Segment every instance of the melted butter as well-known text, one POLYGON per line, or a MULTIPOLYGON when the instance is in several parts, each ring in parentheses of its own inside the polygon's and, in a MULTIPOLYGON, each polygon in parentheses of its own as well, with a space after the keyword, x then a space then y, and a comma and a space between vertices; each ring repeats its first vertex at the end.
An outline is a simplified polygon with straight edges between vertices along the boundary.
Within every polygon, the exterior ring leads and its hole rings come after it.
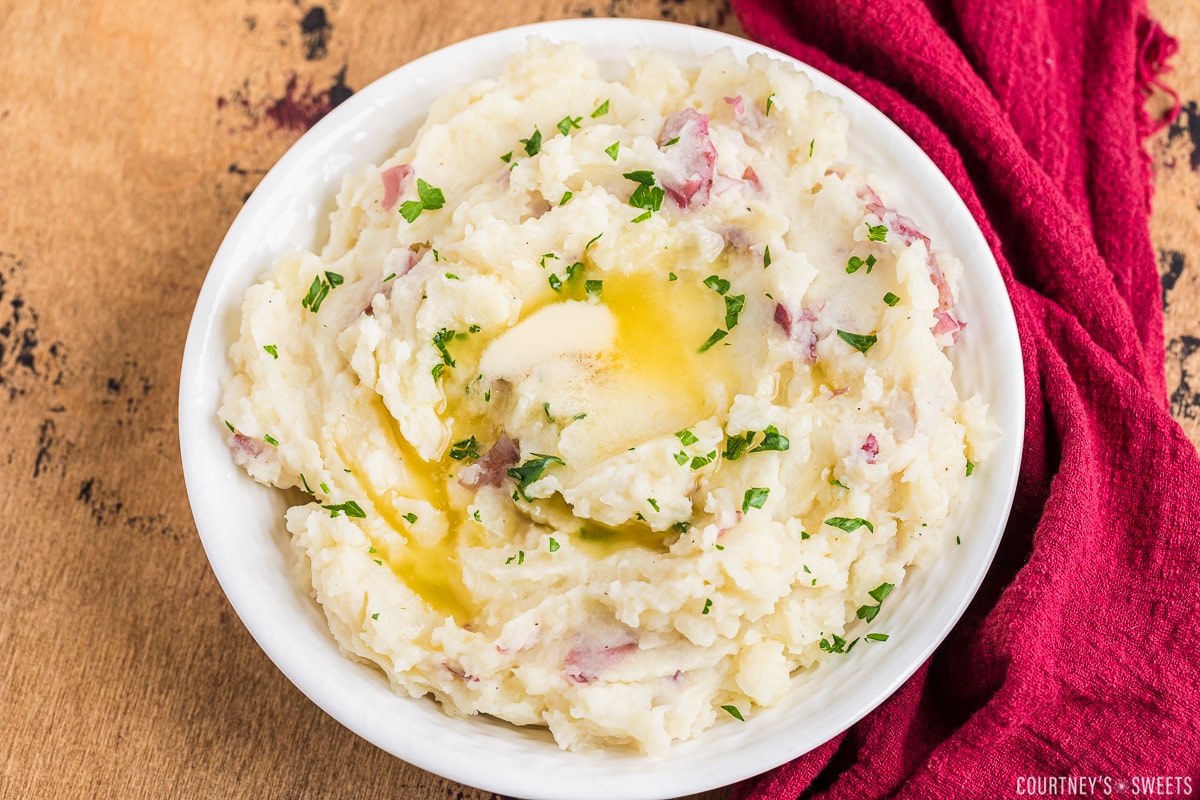
MULTIPOLYGON (((702 353, 699 348, 716 328, 724 326, 724 301, 697 276, 685 274, 673 282, 667 278, 673 264, 663 257, 650 268, 624 274, 606 273, 601 298, 616 320, 616 336, 594 399, 599 412, 586 418, 600 432, 620 437, 604 449, 610 454, 652 437, 682 429, 717 412, 737 380, 738 371, 734 349, 722 343, 702 353)), ((424 546, 409 534, 405 546, 391 549, 380 541, 372 541, 384 561, 431 609, 466 625, 479 611, 463 580, 457 549, 470 533, 466 510, 453 505, 447 485, 466 462, 453 461, 446 455, 436 462, 424 462, 400 432, 395 420, 377 398, 374 408, 405 468, 410 484, 402 487, 363 485, 369 500, 392 528, 405 536, 408 524, 395 510, 393 500, 402 497, 420 498, 444 512, 449 524, 447 535, 434 546, 424 546)), ((486 389, 477 379, 479 362, 491 338, 487 332, 459 334, 449 345, 457 366, 444 372, 445 403, 439 410, 452 428, 450 443, 475 435, 484 449, 498 436, 500 421, 489 417, 487 405, 465 399, 486 389)), ((639 523, 609 526, 587 520, 576 520, 580 527, 570 537, 582 551, 598 559, 633 548, 665 553, 676 535, 673 531, 658 533, 639 523)), ((523 319, 552 303, 587 299, 582 278, 525 304, 523 319)), ((366 476, 361 464, 352 463, 355 475, 366 476)), ((740 334, 736 329, 724 342, 740 334)))
POLYGON ((386 432, 404 467, 410 485, 400 487, 380 486, 370 482, 368 470, 348 453, 341 452, 343 459, 351 468, 371 504, 387 525, 405 537, 406 543, 397 549, 374 537, 370 538, 382 561, 433 610, 441 615, 453 617, 459 625, 467 624, 477 613, 478 607, 463 582, 457 552, 458 530, 464 524, 465 514, 450 502, 447 488, 453 461, 429 463, 422 460, 408 441, 400 433, 394 419, 377 397, 373 405, 380 428, 386 432), (408 530, 409 524, 396 510, 394 500, 404 497, 423 500, 446 513, 449 533, 433 546, 422 545, 408 530))
POLYGON ((656 532, 644 525, 629 523, 619 526, 613 527, 587 520, 571 538, 578 548, 594 558, 603 558, 633 548, 643 549, 659 553, 669 552, 669 543, 678 535, 674 531, 656 532))

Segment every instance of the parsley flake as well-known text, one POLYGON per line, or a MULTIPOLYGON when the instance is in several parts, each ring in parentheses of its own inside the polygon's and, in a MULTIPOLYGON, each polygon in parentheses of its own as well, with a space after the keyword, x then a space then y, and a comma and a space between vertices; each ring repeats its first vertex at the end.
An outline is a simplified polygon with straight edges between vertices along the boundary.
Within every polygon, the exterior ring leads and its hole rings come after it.
POLYGON ((363 510, 355 501, 351 500, 340 504, 334 504, 322 505, 323 508, 331 512, 330 517, 335 518, 344 513, 347 517, 360 518, 366 518, 366 514, 363 510))
POLYGON ((647 498, 647 502, 653 509, 656 512, 661 511, 658 502, 653 498, 647 498))
POLYGON ((594 119, 604 115, 608 113, 611 100, 607 99, 593 111, 590 116, 594 119))
POLYGON ((278 446, 279 442, 274 437, 269 434, 264 434, 263 438, 265 442, 273 446, 278 446))
POLYGON ((519 141, 524 147, 526 154, 531 157, 539 153, 542 141, 542 136, 539 129, 535 126, 534 132, 526 139, 519 139, 519 141))
POLYGON ((883 296, 883 301, 888 307, 895 307, 901 298, 897 295, 889 291, 883 296))
POLYGON ((774 100, 775 94, 771 93, 766 100, 764 116, 768 118, 774 105, 774 100))
POLYGON ((728 331, 717 328, 700 347, 698 351, 702 353, 705 352, 722 339, 728 335, 728 331))
POLYGON ((765 503, 770 491, 769 488, 759 487, 753 487, 745 491, 742 506, 743 513, 747 512, 751 507, 761 509, 765 503))
POLYGON ((886 242, 888 229, 884 224, 877 225, 870 225, 869 223, 865 223, 868 229, 868 240, 878 242, 886 242))
POLYGON ((559 205, 562 206, 568 203, 573 196, 573 194, 570 190, 566 190, 562 196, 559 205))
POLYGON ((559 550, 560 546, 559 542, 554 538, 550 537, 548 541, 548 546, 549 552, 555 552, 559 550))
POLYGON ((706 598, 701 614, 703 615, 707 615, 709 614, 713 604, 712 598, 706 598))
POLYGON ((721 708, 731 716, 738 720, 743 722, 745 721, 744 717, 738 708, 733 705, 722 705, 721 708))
POLYGON ((866 353, 877 341, 877 336, 873 334, 859 334, 837 329, 837 335, 859 352, 866 353))
POLYGON ((577 129, 581 128, 579 124, 583 117, 573 117, 566 116, 556 124, 557 129, 564 135, 568 135, 572 128, 577 129))
POLYGON ((552 464, 565 465, 564 461, 556 456, 532 453, 530 458, 520 465, 507 469, 507 474, 517 482, 517 490, 525 501, 531 501, 525 490, 534 482, 541 478, 546 469, 552 464))
POLYGON ((695 443, 700 440, 691 430, 686 428, 675 433, 675 435, 685 447, 695 443))
POLYGON ((372 620, 378 620, 380 615, 377 611, 371 615, 372 620))
POLYGON ((605 148, 605 152, 614 162, 617 161, 620 146, 620 142, 618 141, 605 148))
POLYGON ((873 526, 868 520, 856 517, 852 518, 835 516, 825 520, 824 524, 840 529, 848 533, 856 530, 861 527, 866 527, 870 532, 874 532, 873 526))
POLYGON ((769 246, 765 246, 764 250, 763 265, 764 269, 769 267, 772 262, 769 246))
POLYGON ((451 459, 458 460, 477 460, 480 456, 480 445, 475 436, 472 435, 468 438, 452 444, 448 454, 451 459))
POLYGON ((723 295, 730 289, 730 281, 721 278, 717 275, 713 274, 703 280, 703 284, 707 287, 715 291, 719 294, 723 295))
POLYGON ((276 345, 264 345, 262 349, 275 359, 279 358, 276 345))
POLYGON ((585 293, 590 297, 600 298, 603 290, 603 280, 587 280, 585 283, 585 293))
POLYGON ((889 634, 877 633, 868 633, 864 638, 870 641, 886 642, 889 638, 889 634))
POLYGON ((974 462, 968 460, 966 463, 965 472, 965 477, 970 477, 973 473, 975 469, 975 465, 974 462))

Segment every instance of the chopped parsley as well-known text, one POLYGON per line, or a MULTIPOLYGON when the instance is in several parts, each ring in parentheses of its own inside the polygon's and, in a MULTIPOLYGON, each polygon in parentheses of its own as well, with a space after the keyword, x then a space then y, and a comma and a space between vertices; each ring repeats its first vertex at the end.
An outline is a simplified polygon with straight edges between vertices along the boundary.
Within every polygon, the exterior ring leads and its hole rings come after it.
POLYGON ((661 511, 658 502, 653 498, 647 498, 647 502, 653 509, 656 512, 661 511))
POLYGON ((584 253, 591 249, 592 246, 603 236, 603 232, 598 234, 588 241, 584 249, 584 253))
POLYGON ((400 213, 408 223, 414 222, 424 210, 438 210, 444 206, 444 196, 441 190, 432 186, 422 179, 417 179, 418 200, 408 200, 400 206, 400 213))
POLYGON ((774 100, 775 94, 771 93, 766 100, 764 116, 770 117, 769 116, 774 105, 774 100))
POLYGON ((707 615, 709 614, 713 604, 712 598, 706 598, 701 614, 703 615, 707 615))
POLYGON ((836 478, 829 478, 829 484, 849 491, 849 487, 836 478))
POLYGON ((835 516, 825 520, 824 524, 837 528, 849 533, 854 531, 861 527, 866 527, 872 534, 874 530, 872 523, 865 519, 857 517, 852 518, 835 516))
POLYGON ((894 585, 889 583, 884 583, 869 592, 869 596, 877 602, 873 605, 864 605, 859 607, 856 613, 858 618, 869 622, 873 621, 878 614, 880 610, 882 602, 894 589, 894 585))
POLYGON ((548 422, 554 423, 554 418, 551 413, 550 406, 549 402, 543 402, 543 409, 548 422))
POLYGON ((458 275, 447 271, 444 275, 445 279, 450 280, 458 280, 460 279, 458 275))
POLYGON ((548 541, 548 546, 549 552, 555 552, 559 550, 560 546, 559 542, 554 538, 550 537, 548 541))
POLYGON ((683 451, 678 451, 680 452, 674 454, 673 457, 677 464, 682 465, 680 466, 687 464, 689 460, 689 457, 687 453, 683 451))
POLYGON ((263 350, 273 357, 274 359, 278 359, 278 354, 276 345, 271 344, 263 346, 263 350))
POLYGON ((585 292, 588 296, 597 298, 601 297, 603 289, 603 280, 587 280, 585 283, 585 292))
POLYGON ((326 271, 323 276, 319 275, 314 277, 313 281, 301 303, 302 307, 316 313, 332 288, 339 286, 344 282, 343 276, 337 273, 326 271))
POLYGON ((856 272, 865 265, 867 267, 866 272, 869 275, 873 267, 878 261, 873 254, 869 254, 866 259, 855 256, 850 257, 847 263, 846 270, 847 274, 852 274, 856 272))
POLYGON ((384 278, 382 282, 385 283, 394 279, 398 276, 394 271, 384 278))
POLYGON ((673 282, 678 280, 678 275, 672 271, 668 273, 668 281, 673 282))
POLYGON ((472 514, 472 518, 478 523, 482 523, 481 514, 480 510, 476 509, 472 514))
POLYGON ((376 612, 371 615, 372 620, 378 620, 380 615, 379 612, 376 612))
POLYGON ((877 633, 870 633, 865 635, 864 639, 871 641, 886 642, 889 638, 889 634, 877 633))
POLYGON ((690 429, 686 429, 686 428, 675 433, 675 435, 685 447, 700 441, 690 429))
POLYGON ((722 339, 728 335, 727 331, 717 328, 700 347, 698 351, 702 353, 705 352, 722 339))
POLYGON ((715 291, 719 294, 723 295, 730 289, 730 281, 721 278, 717 275, 713 274, 703 280, 703 284, 707 287, 715 291))
POLYGON ((542 255, 539 264, 542 269, 546 268, 546 259, 556 260, 559 258, 557 254, 550 252, 552 253, 546 253, 542 255))
POLYGON ((761 509, 765 503, 770 491, 769 488, 759 487, 753 487, 745 491, 742 506, 743 513, 747 512, 750 508, 757 508, 761 509))
POLYGON ((604 115, 608 113, 610 104, 610 100, 607 99, 593 111, 590 116, 594 119, 604 115))
POLYGON ((520 465, 507 469, 507 474, 517 482, 517 490, 525 501, 531 501, 525 491, 531 484, 539 479, 551 464, 565 465, 564 461, 556 456, 532 453, 530 458, 520 465))
POLYGON ((729 461, 737 460, 747 453, 752 453, 770 451, 787 451, 790 447, 790 442, 787 437, 780 433, 775 426, 770 425, 761 432, 747 431, 739 435, 727 436, 723 457, 729 461), (755 440, 760 434, 763 438, 754 446, 755 440))
POLYGON ((236 433, 236 429, 231 422, 225 419, 225 424, 231 433, 236 433))
POLYGON ((884 224, 876 225, 871 225, 868 223, 863 223, 867 225, 868 231, 868 240, 878 242, 886 242, 888 229, 884 224))
POLYGON ((969 460, 966 463, 965 472, 965 476, 969 477, 973 474, 975 467, 975 463, 969 460))
POLYGON ((725 295, 724 298, 726 308, 725 323, 727 329, 730 330, 738 324, 739 317, 741 312, 744 308, 746 295, 725 295))
POLYGON ((678 143, 680 140, 680 136, 676 136, 664 143, 659 147, 666 148, 678 143))
POLYGON ((638 183, 645 186, 653 186, 656 182, 652 171, 646 170, 638 170, 627 173, 623 173, 623 177, 627 179, 638 183))
POLYGON ((824 638, 819 641, 819 648, 825 652, 843 654, 848 653, 853 646, 858 640, 856 639, 848 643, 844 638, 834 634, 831 641, 824 638))
POLYGON ((582 272, 585 267, 583 263, 579 261, 575 261, 565 269, 566 278, 568 281, 575 278, 582 272))
POLYGON ((714 450, 706 455, 693 457, 690 464, 690 468, 694 470, 699 469, 715 461, 718 452, 714 450))
POLYGON ((322 505, 322 508, 331 511, 330 518, 335 518, 344 513, 347 517, 360 518, 366 518, 366 514, 363 510, 355 501, 351 500, 340 504, 334 504, 322 505))
POLYGON ((525 555, 523 550, 519 550, 517 555, 511 556, 506 560, 505 564, 511 564, 515 561, 519 565, 523 564, 525 555))
POLYGON ((837 329, 837 335, 859 352, 866 353, 877 341, 877 336, 873 334, 859 334, 837 329))
POLYGON ((539 129, 535 126, 534 132, 526 139, 520 139, 519 141, 524 147, 526 154, 531 157, 539 153, 542 141, 542 136, 539 129))
POLYGON ((501 155, 500 158, 504 163, 511 163, 514 153, 513 151, 510 151, 505 154, 501 155))
POLYGON ((473 434, 468 438, 452 444, 448 454, 451 459, 458 460, 474 460, 480 458, 479 443, 473 434))
POLYGON ((901 298, 897 295, 891 292, 887 292, 883 297, 883 301, 888 307, 895 307, 901 298))
POLYGON ((566 116, 556 124, 557 129, 564 135, 568 135, 572 128, 577 129, 581 128, 579 124, 583 117, 573 117, 566 116))
POLYGON ((314 494, 305 477, 303 473, 300 473, 299 478, 300 476, 305 492, 311 495, 314 494))
POLYGON ((605 148, 605 152, 614 162, 617 161, 621 142, 617 141, 605 148))
POLYGON ((273 446, 278 446, 279 442, 274 437, 269 434, 264 434, 263 438, 265 442, 273 446))
POLYGON ((809 158, 811 159, 813 156, 815 144, 815 138, 810 141, 809 152, 809 158))
POLYGON ((330 487, 324 482, 320 482, 319 486, 323 492, 327 495, 331 493, 330 487))
POLYGON ((563 281, 559 278, 557 274, 551 273, 548 277, 548 285, 555 291, 561 291, 563 281))
POLYGON ((432 343, 441 356, 442 361, 433 368, 433 375, 436 380, 442 373, 445 367, 455 368, 456 363, 449 353, 447 347, 448 343, 454 339, 456 332, 442 327, 432 338, 432 343))
POLYGON ((772 262, 769 246, 765 246, 764 250, 763 265, 764 269, 769 267, 772 262))
POLYGON ((573 194, 570 190, 566 190, 562 196, 558 205, 562 206, 568 203, 573 196, 573 194))
POLYGON ((738 708, 733 705, 722 705, 721 708, 731 716, 740 721, 745 721, 744 717, 738 708))
POLYGON ((402 516, 403 519, 410 524, 413 524, 417 522, 419 518, 415 513, 410 512, 403 515, 402 516))

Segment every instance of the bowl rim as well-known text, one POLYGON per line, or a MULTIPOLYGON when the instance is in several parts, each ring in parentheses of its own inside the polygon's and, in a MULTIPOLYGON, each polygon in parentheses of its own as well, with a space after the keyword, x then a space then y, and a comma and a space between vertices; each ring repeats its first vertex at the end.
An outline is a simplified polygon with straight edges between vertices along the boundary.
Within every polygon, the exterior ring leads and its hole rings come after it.
MULTIPOLYGON (((842 732, 886 700, 925 662, 961 617, 983 581, 1003 534, 1015 493, 1024 429, 1024 377, 1015 318, 995 259, 961 198, 925 153, 888 118, 843 84, 785 54, 728 34, 665 21, 625 19, 576 19, 541 22, 498 30, 449 45, 403 65, 355 93, 302 136, 268 172, 231 224, 201 288, 187 335, 181 371, 179 401, 180 449, 190 504, 210 565, 231 605, 260 647, 298 689, 344 726, 393 755, 442 777, 490 791, 538 800, 652 800, 705 791, 756 775, 797 757, 842 732), (947 209, 946 218, 964 226, 978 264, 969 275, 977 293, 987 297, 990 330, 1003 361, 998 395, 1007 428, 995 472, 989 478, 987 534, 971 543, 969 569, 955 578, 951 600, 926 614, 927 640, 903 645, 902 667, 876 677, 853 710, 841 710, 819 730, 790 730, 773 707, 773 726, 754 732, 755 718, 741 732, 713 735, 720 725, 659 758, 606 753, 568 753, 516 727, 483 719, 452 720, 430 702, 392 695, 379 673, 373 672, 382 692, 367 683, 353 687, 365 697, 347 698, 329 653, 304 649, 319 611, 303 612, 298 638, 287 615, 297 612, 262 600, 277 598, 262 587, 275 587, 282 561, 279 541, 241 540, 230 529, 232 510, 220 508, 234 481, 251 480, 232 465, 216 413, 219 389, 213 385, 226 349, 229 306, 267 266, 248 255, 262 246, 260 223, 270 204, 301 165, 312 165, 324 149, 322 192, 331 196, 346 165, 328 161, 332 141, 352 140, 349 122, 366 119, 415 87, 425 92, 466 82, 487 53, 512 55, 531 37, 583 42, 586 50, 593 47, 643 43, 705 53, 729 46, 739 58, 758 52, 798 65, 820 90, 838 96, 864 123, 885 132, 890 147, 947 209)), ((283 522, 255 504, 241 520, 252 531, 283 522)), ((351 670, 370 670, 333 651, 351 670)), ((260 497, 268 489, 245 488, 246 496, 260 497)), ((320 218, 324 199, 308 215, 320 218)), ((793 695, 808 676, 794 679, 793 695)))

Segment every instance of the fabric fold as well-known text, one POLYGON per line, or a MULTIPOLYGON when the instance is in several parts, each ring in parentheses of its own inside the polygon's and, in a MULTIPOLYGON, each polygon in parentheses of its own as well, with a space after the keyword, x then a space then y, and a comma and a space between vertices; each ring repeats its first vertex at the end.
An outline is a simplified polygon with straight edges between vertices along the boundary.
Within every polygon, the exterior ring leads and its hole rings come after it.
POLYGON ((1017 316, 1026 379, 1027 427, 1019 491, 997 559, 973 605, 940 649, 896 694, 840 738, 738 789, 738 798, 1013 797, 1021 776, 1200 776, 1196 742, 1200 729, 1200 631, 1195 618, 1200 590, 1200 457, 1166 409, 1161 290, 1149 234, 1150 186, 1143 140, 1157 125, 1143 106, 1177 47, 1137 1, 917 0, 733 0, 733 8, 749 37, 798 58, 847 85, 891 117, 930 155, 963 197, 995 254, 1017 316))

